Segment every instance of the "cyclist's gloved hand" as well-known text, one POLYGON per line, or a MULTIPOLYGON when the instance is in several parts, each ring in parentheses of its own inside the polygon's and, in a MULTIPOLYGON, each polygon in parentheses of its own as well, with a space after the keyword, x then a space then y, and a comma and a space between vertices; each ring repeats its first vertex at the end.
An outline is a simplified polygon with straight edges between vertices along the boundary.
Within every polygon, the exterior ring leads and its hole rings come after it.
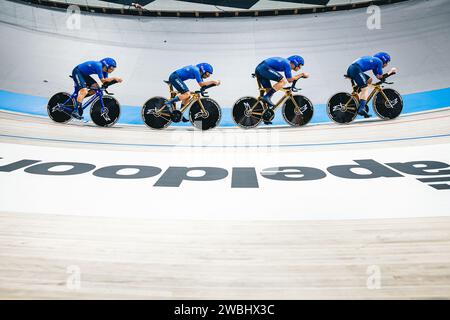
POLYGON ((303 78, 309 78, 310 74, 308 73, 302 73, 301 76, 303 78))
POLYGON ((119 83, 123 82, 123 79, 119 77, 116 77, 115 80, 119 83))
POLYGON ((397 68, 392 68, 389 73, 389 75, 396 74, 397 72, 397 68))
POLYGON ((222 81, 218 80, 216 82, 215 80, 215 85, 218 86, 222 83, 220 82, 222 81))

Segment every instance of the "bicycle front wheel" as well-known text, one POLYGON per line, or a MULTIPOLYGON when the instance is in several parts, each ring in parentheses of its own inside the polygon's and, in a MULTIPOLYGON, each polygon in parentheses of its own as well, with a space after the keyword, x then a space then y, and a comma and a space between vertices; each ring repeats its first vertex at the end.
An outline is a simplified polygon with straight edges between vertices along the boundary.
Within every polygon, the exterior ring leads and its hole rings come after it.
POLYGON ((292 99, 288 99, 283 107, 282 113, 285 120, 289 125, 294 126, 302 126, 307 124, 312 118, 314 110, 312 102, 307 98, 301 95, 293 95, 292 99), (295 105, 292 100, 293 99, 295 100, 295 105))
POLYGON ((119 103, 116 99, 111 96, 106 96, 106 95, 102 97, 104 108, 102 108, 101 101, 99 97, 93 104, 90 110, 91 120, 97 125, 103 127, 110 127, 114 125, 118 120, 120 116, 120 107, 119 103))
POLYGON ((205 131, 217 127, 221 119, 221 109, 217 102, 212 99, 208 98, 202 98, 201 102, 205 110, 202 109, 198 101, 192 104, 189 111, 189 115, 192 125, 198 129, 205 131))
POLYGON ((390 88, 382 89, 382 92, 378 92, 374 98, 373 103, 373 107, 376 114, 381 118, 386 120, 393 119, 397 117, 401 114, 403 107, 403 101, 401 95, 396 91, 390 88))

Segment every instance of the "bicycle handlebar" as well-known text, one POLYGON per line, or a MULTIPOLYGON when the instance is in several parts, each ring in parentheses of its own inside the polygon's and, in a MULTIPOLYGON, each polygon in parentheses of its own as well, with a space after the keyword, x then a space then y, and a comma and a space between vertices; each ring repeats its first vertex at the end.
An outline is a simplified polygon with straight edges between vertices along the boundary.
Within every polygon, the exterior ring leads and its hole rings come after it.
POLYGON ((297 88, 296 85, 296 84, 299 79, 296 80, 295 79, 290 87, 286 87, 282 89, 289 90, 291 90, 293 92, 297 92, 301 90, 301 88, 297 88))
POLYGON ((106 89, 110 86, 114 84, 119 83, 115 80, 112 80, 112 81, 104 83, 102 86, 103 89, 106 89))
POLYGON ((201 87, 201 89, 197 91, 195 91, 195 93, 200 94, 201 94, 202 97, 210 97, 207 94, 206 90, 212 87, 218 86, 216 84, 212 84, 210 85, 209 85, 201 87))
POLYGON ((299 79, 298 80, 294 80, 291 87, 291 91, 294 92, 300 91, 301 89, 296 87, 296 84, 299 79))
POLYGON ((114 94, 107 91, 107 89, 108 87, 117 83, 119 82, 115 80, 113 80, 109 82, 103 84, 101 88, 103 90, 108 94, 110 95, 114 95, 114 94))
POLYGON ((386 79, 396 74, 395 72, 391 74, 384 74, 382 78, 383 79, 379 79, 381 80, 374 85, 380 85, 384 83, 387 84, 393 84, 393 82, 389 82, 385 81, 388 80, 386 79))

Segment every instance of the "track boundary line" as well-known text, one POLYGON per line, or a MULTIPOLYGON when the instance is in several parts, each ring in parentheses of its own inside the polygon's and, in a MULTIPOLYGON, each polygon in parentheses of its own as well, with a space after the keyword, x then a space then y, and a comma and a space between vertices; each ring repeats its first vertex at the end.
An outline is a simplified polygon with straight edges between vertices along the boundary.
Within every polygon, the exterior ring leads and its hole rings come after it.
POLYGON ((134 147, 138 147, 181 148, 247 148, 282 147, 311 147, 328 146, 341 145, 364 144, 391 142, 416 140, 420 140, 442 138, 450 137, 450 133, 435 135, 427 136, 408 137, 400 138, 392 138, 376 140, 349 141, 337 142, 314 143, 294 144, 270 145, 192 145, 161 144, 142 144, 124 143, 112 142, 90 141, 59 139, 35 137, 1 134, 0 137, 27 140, 69 143, 80 144, 103 145, 134 147))

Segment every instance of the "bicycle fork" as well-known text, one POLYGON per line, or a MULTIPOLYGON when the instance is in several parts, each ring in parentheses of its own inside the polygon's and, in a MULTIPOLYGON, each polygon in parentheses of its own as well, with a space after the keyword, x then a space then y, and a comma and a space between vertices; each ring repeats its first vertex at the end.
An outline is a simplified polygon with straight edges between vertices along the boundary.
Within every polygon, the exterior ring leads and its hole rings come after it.
POLYGON ((380 89, 379 92, 381 92, 382 95, 385 100, 385 106, 388 108, 394 108, 394 105, 397 104, 396 98, 393 102, 393 104, 390 100, 386 95, 382 89, 380 89))
POLYGON ((199 103, 201 111, 196 113, 194 116, 194 120, 198 119, 199 118, 207 118, 209 117, 209 113, 205 108, 201 100, 202 99, 197 99, 198 104, 199 103))
POLYGON ((303 114, 308 108, 308 106, 306 104, 303 106, 302 107, 298 105, 296 100, 294 99, 292 95, 287 96, 290 98, 294 105, 294 113, 297 115, 303 115, 303 114))

